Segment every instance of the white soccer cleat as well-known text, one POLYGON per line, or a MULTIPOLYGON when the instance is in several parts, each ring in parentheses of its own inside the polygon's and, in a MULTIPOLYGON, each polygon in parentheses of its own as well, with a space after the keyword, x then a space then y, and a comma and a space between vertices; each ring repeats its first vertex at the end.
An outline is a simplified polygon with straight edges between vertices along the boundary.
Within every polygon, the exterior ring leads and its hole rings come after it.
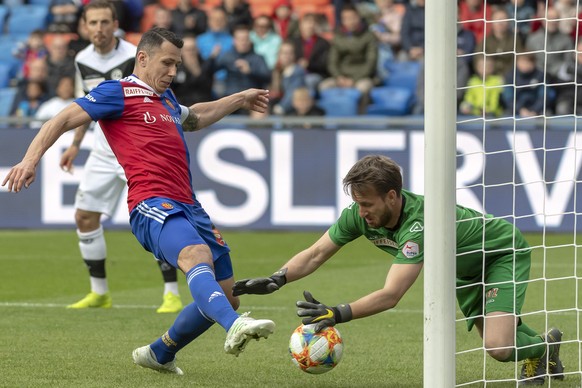
POLYGON ((175 359, 169 362, 164 364, 160 364, 156 359, 154 354, 149 345, 147 345, 142 347, 135 349, 132 354, 134 363, 142 367, 152 369, 162 373, 170 373, 179 375, 183 375, 182 370, 175 365, 175 359))
POLYGON ((256 319, 249 317, 248 312, 243 314, 236 320, 228 331, 224 347, 225 352, 237 356, 243 351, 249 341, 252 339, 268 338, 268 336, 274 332, 275 324, 273 321, 265 319, 256 319))

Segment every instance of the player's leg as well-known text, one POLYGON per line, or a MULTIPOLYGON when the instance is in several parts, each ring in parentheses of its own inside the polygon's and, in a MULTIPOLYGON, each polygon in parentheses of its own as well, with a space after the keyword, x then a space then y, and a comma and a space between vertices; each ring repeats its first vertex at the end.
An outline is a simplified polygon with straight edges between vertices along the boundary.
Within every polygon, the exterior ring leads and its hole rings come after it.
POLYGON ((157 309, 157 313, 176 313, 181 311, 183 307, 178 288, 177 270, 169 264, 158 259, 158 263, 164 282, 163 301, 161 306, 157 309))
POLYGON ((100 222, 101 214, 112 215, 125 187, 125 182, 119 179, 117 173, 117 159, 103 157, 91 152, 85 165, 85 173, 81 180, 75 199, 75 218, 81 255, 87 266, 90 275, 91 291, 86 297, 67 307, 72 308, 103 307, 111 307, 111 299, 108 287, 105 268, 107 252, 103 229, 100 222))

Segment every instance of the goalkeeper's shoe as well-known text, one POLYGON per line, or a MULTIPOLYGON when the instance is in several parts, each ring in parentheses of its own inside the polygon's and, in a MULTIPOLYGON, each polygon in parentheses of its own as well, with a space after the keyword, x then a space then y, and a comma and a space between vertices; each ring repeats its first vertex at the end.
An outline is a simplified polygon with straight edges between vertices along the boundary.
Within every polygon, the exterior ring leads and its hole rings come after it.
POLYGON ((252 339, 268 338, 268 336, 274 332, 275 324, 273 321, 265 319, 254 319, 248 316, 248 312, 237 318, 228 331, 224 347, 225 352, 237 356, 243 351, 249 341, 252 339))
POLYGON ((552 379, 563 380, 564 378, 564 366, 562 362, 559 357, 560 344, 562 337, 563 333, 559 329, 555 328, 551 328, 546 335, 546 341, 548 344, 549 355, 548 370, 549 374, 552 379))
POLYGON ((183 305, 181 301, 180 296, 175 294, 171 292, 169 292, 164 295, 162 305, 155 311, 158 313, 178 313, 183 309, 183 305))
POLYGON ((521 375, 520 385, 544 385, 545 375, 549 374, 552 379, 563 380, 564 378, 563 372, 564 370, 564 366, 559 357, 560 344, 562 336, 562 332, 555 328, 551 328, 544 337, 547 344, 547 351, 540 359, 525 359, 523 365, 521 375))
POLYGON ((134 363, 142 367, 152 369, 162 373, 167 373, 172 374, 183 375, 183 371, 176 366, 175 359, 164 364, 160 364, 156 359, 155 355, 151 349, 150 344, 142 347, 135 349, 132 354, 133 359, 134 363))
POLYGON ((112 299, 109 292, 102 295, 94 292, 91 292, 84 297, 84 298, 73 304, 67 306, 68 309, 74 309, 97 308, 112 308, 112 299))

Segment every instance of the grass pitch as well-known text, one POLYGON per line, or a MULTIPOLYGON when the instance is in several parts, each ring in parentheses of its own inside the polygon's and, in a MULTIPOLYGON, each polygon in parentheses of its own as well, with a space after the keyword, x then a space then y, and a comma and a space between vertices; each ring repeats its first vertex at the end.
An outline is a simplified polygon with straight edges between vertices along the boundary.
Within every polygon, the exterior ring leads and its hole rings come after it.
MULTIPOLYGON (((307 375, 291 365, 287 349, 288 337, 301 320, 295 315, 294 302, 301 298, 305 288, 325 304, 348 302, 382 287, 392 259, 362 239, 350 244, 314 274, 268 296, 242 296, 240 312, 252 310, 252 316, 273 319, 277 325, 276 333, 265 341, 251 342, 243 354, 236 358, 223 352, 225 333, 217 324, 178 354, 178 365, 184 370, 185 376, 165 375, 137 367, 132 362, 131 353, 134 348, 152 342, 172 324, 175 315, 156 314, 155 310, 161 301, 162 281, 158 268, 150 254, 144 251, 128 231, 107 231, 109 284, 115 308, 107 310, 66 310, 65 306, 84 296, 90 288, 87 273, 79 254, 74 230, 60 231, 0 231, 0 387, 306 387, 421 387, 423 383, 423 329, 422 276, 394 310, 338 326, 345 343, 344 358, 334 370, 324 375, 307 375)), ((564 382, 545 382, 548 387, 580 387, 580 316, 575 307, 580 308, 582 266, 571 236, 549 235, 541 248, 542 236, 530 235, 527 239, 535 246, 530 285, 524 310, 524 320, 533 328, 542 331, 548 326, 557 326, 565 332, 561 353, 568 374, 564 382)), ((295 253, 310 245, 321 233, 269 232, 265 233, 225 231, 224 236, 231 247, 236 278, 270 275, 295 253)), ((457 384, 472 387, 513 387, 517 383, 510 381, 520 370, 514 363, 499 363, 485 356, 477 332, 467 333, 464 322, 460 319, 456 324, 458 354, 456 360, 457 384)), ((183 302, 189 302, 191 298, 182 275, 179 280, 183 302)))

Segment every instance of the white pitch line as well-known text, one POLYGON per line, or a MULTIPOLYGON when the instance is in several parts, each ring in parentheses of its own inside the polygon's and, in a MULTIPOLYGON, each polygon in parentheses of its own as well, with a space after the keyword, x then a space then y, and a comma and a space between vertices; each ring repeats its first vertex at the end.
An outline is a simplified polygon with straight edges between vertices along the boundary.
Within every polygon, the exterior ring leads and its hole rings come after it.
MULTIPOLYGON (((68 304, 46 303, 14 302, 0 302, 0 307, 9 307, 32 308, 66 308, 68 304)), ((255 306, 244 306, 244 305, 239 308, 240 311, 249 310, 261 310, 274 311, 295 310, 295 307, 255 306)), ((119 309, 155 309, 159 306, 151 305, 129 305, 117 304, 112 306, 112 308, 119 309)), ((385 312, 388 313, 397 313, 420 314, 424 311, 420 310, 414 309, 395 309, 385 312)))

